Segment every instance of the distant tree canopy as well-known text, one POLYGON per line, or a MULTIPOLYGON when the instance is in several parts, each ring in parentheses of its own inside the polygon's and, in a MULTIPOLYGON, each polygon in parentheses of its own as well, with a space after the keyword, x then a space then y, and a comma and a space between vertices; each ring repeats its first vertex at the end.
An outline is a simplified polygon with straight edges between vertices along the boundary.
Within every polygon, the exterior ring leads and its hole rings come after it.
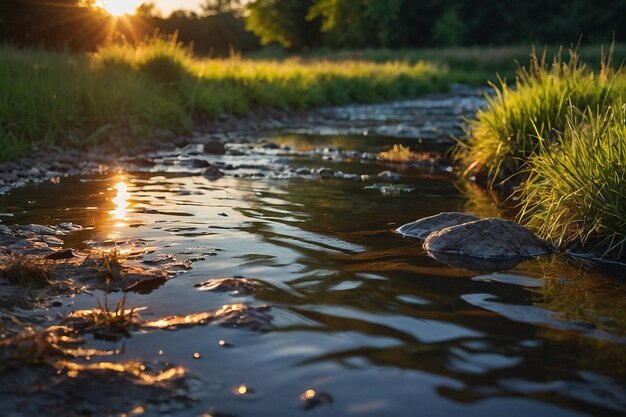
POLYGON ((600 4, 585 0, 529 0, 517 2, 505 2, 501 0, 255 0, 248 7, 247 27, 258 35, 263 43, 277 42, 285 47, 298 49, 304 47, 318 46, 355 48, 362 47, 409 47, 495 44, 516 44, 528 42, 547 43, 569 43, 577 41, 582 34, 585 41, 606 41, 611 39, 614 33, 617 41, 626 40, 626 0, 606 0, 600 4), (315 46, 302 42, 303 34, 316 41, 315 46), (319 40, 311 30, 318 30, 319 40))
POLYGON ((614 36, 617 41, 626 41, 626 0, 607 0, 597 5, 588 0, 530 0, 515 2, 505 2, 500 0, 205 0, 201 5, 202 12, 177 11, 166 17, 155 15, 155 4, 148 2, 139 7, 135 15, 116 19, 94 6, 97 0, 0 0, 0 41, 22 46, 31 45, 76 51, 94 50, 100 44, 120 33, 130 40, 141 40, 157 31, 166 34, 178 32, 178 39, 186 43, 193 42, 196 53, 223 56, 234 50, 244 52, 259 48, 261 44, 276 43, 296 51, 322 47, 340 48, 387 47, 391 48, 410 47, 516 44, 524 43, 575 43, 582 35, 585 42, 608 41, 614 36))

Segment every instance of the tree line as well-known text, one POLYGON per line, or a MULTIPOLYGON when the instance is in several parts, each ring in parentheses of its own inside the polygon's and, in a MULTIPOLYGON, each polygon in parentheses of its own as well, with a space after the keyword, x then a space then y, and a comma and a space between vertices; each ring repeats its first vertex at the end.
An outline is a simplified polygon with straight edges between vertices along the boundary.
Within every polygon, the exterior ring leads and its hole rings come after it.
POLYGON ((323 47, 340 48, 384 47, 391 48, 514 44, 529 43, 571 43, 583 36, 583 42, 605 42, 613 38, 618 41, 626 41, 626 0, 606 0, 599 4, 586 0, 527 0, 523 2, 504 2, 500 0, 255 0, 248 2, 237 0, 205 0, 201 12, 177 11, 166 17, 158 16, 153 3, 146 3, 139 7, 136 14, 116 19, 95 6, 97 0, 1 0, 0 5, 0 40, 20 46, 32 45, 76 51, 94 50, 98 45, 118 35, 131 40, 140 40, 158 31, 165 34, 178 32, 178 38, 185 43, 193 42, 196 53, 222 56, 234 51, 247 52, 272 43, 297 51, 323 47))

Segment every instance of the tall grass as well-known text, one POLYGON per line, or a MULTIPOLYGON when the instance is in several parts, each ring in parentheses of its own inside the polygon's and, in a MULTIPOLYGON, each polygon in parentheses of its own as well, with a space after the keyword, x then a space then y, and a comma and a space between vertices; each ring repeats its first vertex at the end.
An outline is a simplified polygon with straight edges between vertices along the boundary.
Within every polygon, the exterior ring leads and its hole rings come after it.
POLYGON ((626 93, 626 72, 621 68, 615 69, 611 64, 611 54, 603 58, 600 70, 596 72, 584 63, 576 51, 571 50, 569 60, 562 60, 560 52, 549 65, 545 54, 539 57, 533 53, 529 68, 519 68, 514 88, 503 82, 494 87, 495 95, 489 98, 486 108, 478 112, 475 119, 468 123, 468 141, 457 148, 456 155, 467 175, 474 175, 492 185, 510 179, 522 170, 529 158, 544 149, 539 138, 549 141, 556 138, 557 132, 563 132, 566 126, 566 114, 570 105, 580 109, 590 108, 602 110, 607 108, 626 93))
POLYGON ((626 103, 626 72, 622 66, 614 67, 611 60, 612 51, 603 57, 598 71, 583 63, 577 51, 569 51, 569 60, 563 60, 560 52, 549 65, 544 54, 540 57, 533 53, 530 68, 519 68, 514 88, 501 82, 484 109, 478 112, 475 119, 468 122, 468 141, 458 145, 454 152, 466 175, 474 175, 480 184, 514 186, 521 203, 520 220, 560 247, 590 249, 605 256, 626 258, 626 103))
POLYGON ((222 113, 244 114, 268 107, 289 110, 300 110, 325 105, 380 101, 410 97, 425 93, 445 90, 452 80, 446 68, 437 64, 421 61, 412 63, 400 62, 377 63, 372 61, 350 60, 340 61, 291 59, 286 61, 248 60, 236 56, 229 59, 198 59, 174 37, 164 39, 156 37, 136 46, 125 43, 107 44, 94 54, 77 56, 36 50, 20 50, 7 46, 0 47, 0 161, 28 152, 34 145, 40 148, 55 144, 69 144, 79 146, 91 141, 115 140, 114 135, 99 133, 126 131, 136 138, 148 136, 155 128, 182 132, 189 130, 195 121, 210 119, 222 113))
POLYGON ((554 143, 552 138, 538 137, 539 152, 529 161, 529 176, 521 190, 522 204, 521 219, 545 237, 552 239, 560 246, 570 246, 574 244, 588 245, 606 255, 626 259, 626 106, 609 107, 606 111, 586 109, 582 112, 574 108, 570 108, 565 118, 565 128, 554 143))
MULTIPOLYGON (((297 55, 300 59, 313 61, 320 60, 342 61, 347 60, 356 61, 383 62, 396 61, 414 63, 421 61, 426 61, 447 67, 452 77, 458 82, 484 86, 486 81, 498 82, 499 77, 510 82, 514 81, 519 64, 527 63, 532 55, 530 45, 511 45, 509 46, 487 46, 399 49, 371 48, 359 50, 314 49, 306 53, 297 55)), ((261 50, 247 55, 252 58, 265 60, 269 59, 280 60, 290 59, 294 56, 284 49, 269 46, 261 50)), ((601 48, 596 45, 586 45, 577 48, 577 52, 581 59, 587 62, 596 63, 601 61, 601 48)), ((626 44, 614 44, 613 55, 615 62, 621 62, 626 59, 626 44)), ((558 53, 561 47, 548 45, 541 48, 548 55, 558 53)))
POLYGON ((90 57, 59 54, 42 51, 20 51, 6 46, 0 48, 0 160, 5 160, 27 152, 35 145, 40 148, 55 144, 81 145, 97 131, 109 126, 118 126, 133 132, 142 132, 144 128, 155 127, 180 131, 190 127, 190 119, 182 107, 179 99, 161 85, 151 81, 140 73, 121 68, 102 68, 92 66, 90 57))

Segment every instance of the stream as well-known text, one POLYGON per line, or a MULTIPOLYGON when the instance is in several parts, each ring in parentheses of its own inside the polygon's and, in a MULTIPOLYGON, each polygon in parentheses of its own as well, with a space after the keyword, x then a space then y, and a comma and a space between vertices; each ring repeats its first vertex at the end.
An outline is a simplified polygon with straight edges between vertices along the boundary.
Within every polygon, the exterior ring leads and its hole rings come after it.
MULTIPOLYGON (((141 308, 140 319, 150 323, 115 341, 86 335, 87 347, 114 352, 105 361, 122 364, 133 360, 152 368, 174 365, 183 370, 182 387, 165 392, 166 399, 141 391, 139 383, 124 382, 117 391, 104 380, 93 386, 82 382, 35 393, 11 388, 17 379, 26 385, 36 376, 0 372, 0 415, 55 415, 298 416, 623 416, 626 411, 626 287, 623 277, 591 271, 559 254, 528 260, 507 271, 487 272, 449 266, 428 256, 418 240, 403 237, 393 231, 402 224, 445 211, 462 211, 484 216, 511 218, 514 209, 489 197, 475 187, 458 183, 443 154, 447 148, 433 141, 383 136, 390 129, 362 134, 335 128, 322 132, 268 133, 227 144, 226 155, 206 155, 200 143, 131 160, 119 171, 71 176, 15 189, 0 197, 2 224, 53 224, 72 222, 86 227, 65 237, 64 247, 82 249, 95 243, 143 249, 151 255, 191 262, 192 268, 173 277, 156 289, 127 293, 126 308, 141 308), (415 164, 384 163, 374 156, 394 144, 403 144, 425 154, 424 162, 415 164), (234 321, 201 321, 197 315, 226 307, 251 314, 234 321), (219 167, 225 176, 210 180, 201 174, 208 164, 219 167)), ((100 303, 116 304, 125 293, 95 290, 61 298, 43 314, 52 324, 74 311, 94 308, 100 303)), ((102 359, 86 357, 81 363, 95 363, 102 359)))

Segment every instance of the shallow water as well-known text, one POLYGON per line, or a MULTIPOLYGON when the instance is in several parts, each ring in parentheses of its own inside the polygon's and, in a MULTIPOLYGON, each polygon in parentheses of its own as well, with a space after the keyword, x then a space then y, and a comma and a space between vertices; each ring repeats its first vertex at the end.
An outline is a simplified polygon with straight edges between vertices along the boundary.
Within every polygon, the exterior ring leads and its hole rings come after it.
MULTIPOLYGON (((482 215, 511 215, 473 190, 460 191, 445 166, 408 167, 383 165, 337 148, 376 152, 390 146, 386 138, 288 136, 271 138, 283 148, 268 149, 249 144, 231 145, 245 155, 204 157, 191 147, 180 154, 159 155, 151 166, 93 177, 68 177, 59 182, 21 188, 0 197, 0 211, 14 214, 3 222, 54 224, 67 221, 93 227, 67 237, 66 247, 85 247, 85 241, 137 240, 161 253, 193 260, 193 269, 177 276, 149 294, 129 294, 127 307, 145 307, 140 316, 146 321, 218 310, 225 305, 271 306, 258 312, 265 326, 194 324, 165 330, 150 325, 115 343, 90 339, 89 347, 122 350, 107 361, 166 361, 186 368, 200 383, 195 402, 175 415, 295 416, 300 415, 341 416, 537 416, 622 415, 626 410, 626 287, 622 278, 589 272, 559 256, 526 261, 506 272, 489 273, 451 267, 426 256, 419 241, 401 237, 392 230, 407 222, 444 211, 467 211, 482 215), (255 291, 215 292, 199 285, 213 278, 236 276, 253 279, 255 291), (385 193, 364 187, 383 182, 374 175, 388 169, 401 172, 404 191, 385 193), (194 158, 223 163, 227 175, 211 182, 186 162, 194 158), (326 179, 295 173, 298 168, 316 169, 324 166, 349 176, 326 179)), ((50 316, 93 307, 106 296, 98 292, 62 299, 63 306, 51 308, 50 316)), ((110 303, 118 300, 121 294, 110 294, 110 303)))

